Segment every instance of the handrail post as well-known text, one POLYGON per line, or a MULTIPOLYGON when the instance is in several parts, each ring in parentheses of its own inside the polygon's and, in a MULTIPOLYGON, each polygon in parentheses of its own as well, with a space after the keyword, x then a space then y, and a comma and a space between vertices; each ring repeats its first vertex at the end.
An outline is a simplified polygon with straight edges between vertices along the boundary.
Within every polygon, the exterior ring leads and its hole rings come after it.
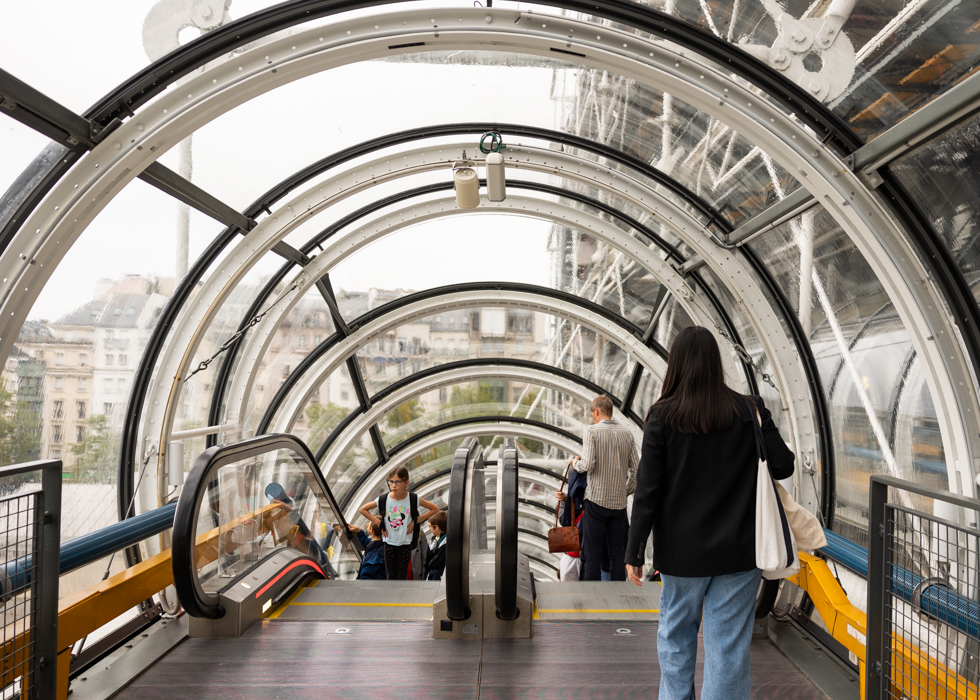
POLYGON ((885 508, 888 497, 888 485, 872 477, 870 483, 869 528, 869 559, 867 611, 868 617, 867 639, 866 644, 865 691, 863 698, 882 698, 883 678, 882 672, 886 621, 885 614, 885 588, 887 581, 885 573, 885 553, 886 537, 885 508))

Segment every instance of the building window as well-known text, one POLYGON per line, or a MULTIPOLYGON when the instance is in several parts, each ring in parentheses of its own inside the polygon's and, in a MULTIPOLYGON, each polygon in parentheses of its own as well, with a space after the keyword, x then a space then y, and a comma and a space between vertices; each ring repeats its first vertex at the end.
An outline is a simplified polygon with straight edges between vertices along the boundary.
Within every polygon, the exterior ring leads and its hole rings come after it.
POLYGON ((63 401, 59 400, 53 401, 53 408, 52 417, 57 419, 63 418, 63 401))
POLYGON ((87 364, 87 353, 79 353, 78 360, 78 364, 83 367, 88 365, 87 364))
POLYGON ((344 401, 348 401, 349 399, 349 393, 346 389, 341 391, 340 396, 341 400, 344 401))
POLYGON ((398 341, 399 348, 399 352, 404 353, 407 349, 407 338, 399 338, 398 341))
POLYGON ((442 323, 442 319, 441 315, 437 315, 435 318, 435 321, 436 325, 441 325, 442 323))
POLYGON ((87 391, 87 378, 79 378, 78 380, 77 387, 79 391, 87 391))
POLYGON ((471 318, 471 329, 474 331, 479 331, 480 323, 480 313, 477 311, 473 311, 471 318))
POLYGON ((436 350, 442 350, 442 344, 443 346, 442 339, 440 338, 436 338, 433 342, 433 348, 436 350))
POLYGON ((86 419, 86 401, 76 401, 76 405, 77 415, 78 419, 86 419))
POLYGON ((65 365, 65 354, 62 352, 58 352, 56 355, 56 365, 61 366, 65 365))
POLYGON ((298 339, 298 347, 305 348, 306 344, 306 340, 307 340, 305 335, 301 335, 298 339))
POLYGON ((64 378, 60 377, 56 377, 54 381, 54 387, 56 391, 64 391, 64 378))
POLYGON ((83 443, 85 438, 85 428, 82 426, 76 426, 76 443, 83 443))
POLYGON ((105 365, 108 366, 112 366, 114 363, 114 356, 110 354, 106 354, 105 357, 105 365))
POLYGON ((118 378, 117 381, 118 392, 124 392, 126 388, 127 382, 126 378, 118 378))
POLYGON ((448 324, 450 328, 455 328, 455 316, 450 316, 448 320, 448 324))
POLYGON ((51 458, 54 459, 61 459, 62 454, 62 450, 60 449, 55 449, 51 450, 51 458))
POLYGON ((103 403, 103 414, 110 417, 113 413, 114 403, 103 403))
POLYGON ((127 366, 128 364, 128 356, 124 354, 122 354, 118 356, 118 364, 121 366, 127 366))
POLYGON ((111 378, 103 378, 103 391, 107 393, 112 393, 113 389, 113 382, 111 378))
POLYGON ((56 444, 60 444, 63 440, 62 431, 62 426, 58 425, 54 425, 52 428, 52 443, 56 444))
POLYGON ((465 352, 468 351, 468 340, 466 339, 461 339, 460 342, 460 350, 465 352))
POLYGON ((525 352, 525 344, 524 340, 518 339, 515 344, 515 353, 521 354, 525 352))
POLYGON ((455 349, 455 341, 451 339, 450 338, 447 342, 447 350, 451 352, 456 350, 455 349))

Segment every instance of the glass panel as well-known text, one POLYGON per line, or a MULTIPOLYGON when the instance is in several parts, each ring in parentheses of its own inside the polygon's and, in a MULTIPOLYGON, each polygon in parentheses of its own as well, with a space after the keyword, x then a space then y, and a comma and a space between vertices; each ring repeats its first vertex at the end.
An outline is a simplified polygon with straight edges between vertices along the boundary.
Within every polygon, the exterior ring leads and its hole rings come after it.
POLYGON ((290 428, 290 432, 304 440, 315 455, 331 433, 348 414, 360 406, 350 380, 346 365, 334 372, 315 389, 299 420, 290 428))
POLYGON ((214 595, 229 583, 275 550, 295 548, 315 559, 329 576, 350 576, 357 571, 356 558, 346 541, 340 547, 334 533, 340 520, 316 486, 309 466, 302 457, 289 450, 280 450, 219 468, 210 486, 202 495, 197 533, 199 543, 196 551, 198 575, 205 591, 214 595), (200 538, 210 541, 211 546, 201 546, 200 538))
POLYGON ((579 399, 563 393, 526 383, 506 380, 492 380, 442 387, 407 401, 386 414, 378 423, 386 446, 391 447, 424 430, 452 421, 476 417, 511 416, 532 419, 581 436, 589 417, 589 405, 579 399))
POLYGON ((624 396, 635 361, 619 346, 592 331, 564 319, 519 308, 493 307, 474 309, 461 309, 417 320, 390 330, 358 351, 356 357, 371 396, 401 378, 427 368, 466 358, 520 358, 564 368, 607 389, 612 396, 624 396), (435 340, 441 340, 444 352, 434 353, 435 340))
POLYGON ((706 3, 700 0, 677 0, 667 4, 667 11, 696 24, 766 61, 788 78, 813 92, 867 141, 961 81, 975 69, 978 52, 976 11, 967 3, 913 3, 906 0, 858 0, 847 17, 827 17, 836 4, 796 0, 779 3, 747 3, 734 0, 706 3), (832 30, 842 28, 826 49, 819 40, 825 29, 832 30), (807 36, 797 46, 793 36, 807 36), (778 26, 772 13, 780 15, 778 26))
MULTIPOLYGON (((891 474, 914 482, 946 488, 945 460, 932 401, 906 331, 883 288, 861 254, 828 213, 818 206, 753 241, 750 245, 773 274, 779 287, 784 289, 804 328, 809 332, 821 380, 830 408, 835 466, 835 531, 865 545, 869 474, 891 474), (812 245, 813 273, 801 272, 800 247, 812 245), (801 294, 800 281, 807 280, 801 294)), ((932 506, 920 501, 916 507, 932 506)))
POLYGON ((975 117, 959 125, 903 156, 889 167, 907 189, 913 199, 931 220, 934 228, 944 242, 970 286, 976 300, 980 301, 980 220, 978 213, 980 190, 977 175, 980 170, 980 117, 975 117))
MULTIPOLYGON (((330 274, 346 317, 359 315, 370 308, 359 302, 398 297, 431 288, 482 281, 532 284, 573 294, 622 315, 639 328, 645 328, 661 285, 645 268, 582 230, 554 226, 545 220, 475 213, 462 221, 457 217, 424 223, 398 232, 344 260, 330 274), (493 231, 493 245, 487 245, 487 233, 493 231)), ((439 337, 462 328, 463 317, 445 314, 435 318, 431 350, 437 353, 448 351, 449 337, 439 337), (451 317, 455 326, 448 326, 451 317)))

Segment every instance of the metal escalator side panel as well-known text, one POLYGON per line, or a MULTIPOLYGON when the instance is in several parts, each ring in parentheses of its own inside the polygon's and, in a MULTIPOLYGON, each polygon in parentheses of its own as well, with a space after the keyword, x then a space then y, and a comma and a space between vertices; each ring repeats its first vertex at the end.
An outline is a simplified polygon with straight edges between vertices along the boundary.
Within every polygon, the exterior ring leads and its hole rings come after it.
POLYGON ((348 535, 347 523, 312 454, 303 441, 291 435, 274 434, 260 436, 229 445, 210 447, 195 460, 178 500, 174 521, 172 552, 174 584, 181 603, 192 617, 216 620, 224 615, 219 595, 226 587, 221 580, 236 579, 248 572, 261 570, 264 562, 291 547, 314 561, 322 576, 331 565, 326 551, 336 527, 342 547, 335 556, 353 555, 351 560, 360 563, 360 552, 348 535), (198 527, 208 512, 214 528, 199 534, 198 527), (208 586, 202 585, 202 575, 209 578, 208 586), (323 537, 324 545, 317 541, 318 531, 323 537))
POLYGON ((449 486, 445 581, 447 614, 451 620, 464 620, 470 616, 469 603, 470 596, 469 582, 470 537, 471 533, 470 520, 471 514, 468 502, 472 480, 470 466, 471 455, 476 451, 482 451, 476 438, 470 437, 463 442, 454 454, 449 486))
POLYGON ((505 441, 498 464, 497 503, 496 514, 495 579, 495 604, 497 617, 506 620, 513 620, 518 616, 517 593, 518 563, 518 456, 513 437, 505 441))

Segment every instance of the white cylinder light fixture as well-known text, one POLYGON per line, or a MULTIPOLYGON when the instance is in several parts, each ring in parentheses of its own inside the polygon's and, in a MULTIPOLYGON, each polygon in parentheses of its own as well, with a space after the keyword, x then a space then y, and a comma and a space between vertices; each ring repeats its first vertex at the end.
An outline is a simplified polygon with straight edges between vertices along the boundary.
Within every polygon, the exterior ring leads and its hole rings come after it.
POLYGON ((486 155, 486 167, 487 195, 490 202, 499 202, 504 201, 506 197, 505 186, 504 159, 501 153, 497 152, 492 152, 486 155))
POLYGON ((474 209, 480 204, 479 179, 473 163, 469 160, 457 161, 453 171, 454 183, 457 205, 461 209, 474 209))
POLYGON ((169 442, 169 451, 167 461, 168 473, 168 485, 172 487, 184 484, 184 445, 182 441, 169 442))

